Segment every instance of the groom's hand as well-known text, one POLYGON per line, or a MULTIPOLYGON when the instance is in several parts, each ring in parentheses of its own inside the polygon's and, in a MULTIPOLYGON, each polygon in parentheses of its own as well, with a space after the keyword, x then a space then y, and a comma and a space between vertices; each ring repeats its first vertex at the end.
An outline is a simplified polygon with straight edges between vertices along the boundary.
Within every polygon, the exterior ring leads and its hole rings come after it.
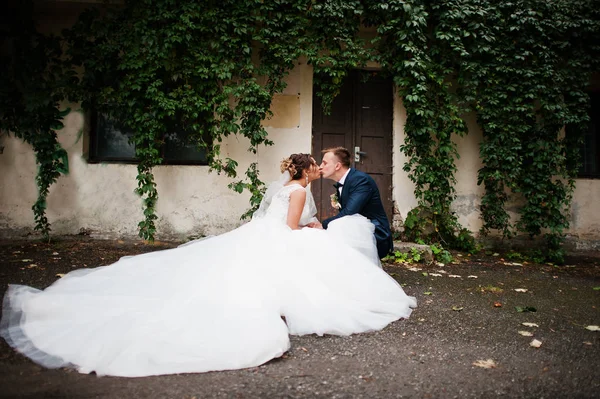
POLYGON ((310 228, 324 229, 321 223, 319 222, 311 222, 306 225, 306 226, 310 228))

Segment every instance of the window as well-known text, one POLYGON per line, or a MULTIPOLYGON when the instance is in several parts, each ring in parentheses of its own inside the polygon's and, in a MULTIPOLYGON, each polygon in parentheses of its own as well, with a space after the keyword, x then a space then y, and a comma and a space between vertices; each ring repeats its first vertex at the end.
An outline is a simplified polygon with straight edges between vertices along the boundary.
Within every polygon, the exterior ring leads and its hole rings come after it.
POLYGON ((584 141, 581 147, 581 160, 582 164, 578 174, 581 177, 585 177, 600 178, 600 91, 590 92, 591 105, 590 110, 590 119, 589 128, 584 137, 584 141))
MULTIPOLYGON (((133 134, 125 129, 116 121, 101 113, 92 112, 89 153, 89 162, 94 163, 103 162, 126 163, 136 163, 135 152, 135 146, 131 141, 133 134)), ((207 165, 206 151, 200 150, 192 143, 188 134, 179 127, 174 127, 173 132, 164 134, 163 143, 160 149, 164 164, 188 164, 207 165)))

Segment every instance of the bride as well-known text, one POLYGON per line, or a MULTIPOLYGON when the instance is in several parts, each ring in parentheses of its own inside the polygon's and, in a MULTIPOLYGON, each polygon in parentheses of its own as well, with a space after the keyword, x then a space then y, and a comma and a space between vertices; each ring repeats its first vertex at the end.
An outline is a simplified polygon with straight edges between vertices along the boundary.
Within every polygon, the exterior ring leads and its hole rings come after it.
POLYGON ((123 258, 112 265, 72 271, 43 291, 21 285, 10 285, 4 297, 0 334, 13 348, 46 368, 72 367, 83 373, 129 377, 235 369, 257 366, 282 355, 290 348, 289 334, 345 335, 381 329, 395 320, 408 317, 416 303, 415 299, 406 295, 398 283, 382 270, 377 257, 372 224, 360 215, 341 218, 324 230, 302 227, 315 220, 316 208, 308 184, 321 176, 315 161, 309 154, 293 154, 281 163, 282 178, 271 185, 252 221, 228 233, 189 243, 176 248, 123 258))

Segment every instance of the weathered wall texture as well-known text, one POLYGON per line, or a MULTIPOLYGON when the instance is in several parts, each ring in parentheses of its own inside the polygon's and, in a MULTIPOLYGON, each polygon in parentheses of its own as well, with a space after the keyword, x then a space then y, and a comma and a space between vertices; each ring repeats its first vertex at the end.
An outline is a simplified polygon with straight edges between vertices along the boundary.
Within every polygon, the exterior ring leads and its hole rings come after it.
MULTIPOLYGON (((81 230, 100 237, 137 237, 137 224, 142 218, 141 200, 133 192, 136 186, 136 166, 120 164, 88 164, 85 157, 86 147, 84 115, 75 111, 66 116, 64 129, 59 132, 60 141, 69 154, 70 174, 62 177, 50 190, 47 213, 53 229, 53 234, 78 234, 81 230)), ((248 194, 237 194, 226 187, 231 179, 209 172, 207 166, 159 166, 154 169, 159 192, 157 211, 158 239, 180 239, 193 236, 223 233, 241 224, 239 217, 248 208, 248 194)), ((240 161, 239 169, 242 173, 251 162, 258 161, 262 180, 271 181, 279 178, 279 161, 293 152, 311 152, 312 94, 312 68, 301 60, 287 79, 288 85, 284 92, 276 98, 273 118, 264 123, 275 145, 271 147, 260 147, 257 156, 246 152, 249 143, 243 138, 229 137, 223 145, 223 155, 240 161)), ((4 149, 0 157, 0 233, 5 236, 19 236, 31 232, 34 224, 31 207, 37 196, 35 181, 36 164, 30 146, 15 138, 2 136, 0 144, 4 149)), ((481 226, 478 210, 483 188, 477 185, 477 172, 481 165, 477 149, 482 136, 473 115, 466 115, 470 134, 456 140, 461 157, 457 161, 457 197, 453 206, 462 225, 476 233, 481 226)), ((575 238, 585 241, 600 241, 600 214, 598 210, 600 180, 578 179, 572 207, 572 228, 567 232, 575 238)), ((400 98, 396 97, 394 106, 393 139, 394 146, 393 171, 393 198, 402 218, 418 203, 413 193, 414 187, 402 167, 406 159, 398 149, 404 139, 405 110, 400 98)), ((518 204, 512 204, 513 216, 518 204)))
MULTIPOLYGON (((65 129, 59 132, 60 142, 69 153, 70 175, 61 177, 50 189, 47 212, 54 234, 76 234, 83 231, 99 237, 137 237, 137 223, 142 219, 141 199, 133 193, 136 186, 136 166, 120 164, 88 164, 85 156, 87 149, 86 126, 82 112, 73 111, 65 118, 65 129)), ((157 209, 157 238, 182 240, 188 237, 223 233, 241 224, 239 217, 248 208, 248 193, 238 194, 227 188, 232 179, 209 172, 207 166, 160 166, 153 169, 160 194, 157 209)), ((312 100, 312 68, 301 59, 286 80, 287 88, 273 99, 273 118, 263 123, 275 145, 271 147, 260 147, 257 155, 247 153, 248 141, 234 136, 226 139, 222 147, 223 156, 238 160, 241 175, 250 163, 258 161, 261 180, 268 182, 278 178, 280 160, 294 152, 311 152, 312 100)), ((0 135, 0 209, 0 236, 23 236, 33 231, 34 222, 31 208, 37 197, 35 182, 36 165, 31 147, 16 138, 0 135)), ((470 135, 456 140, 461 157, 457 161, 457 197, 453 207, 462 225, 476 233, 480 228, 479 207, 483 188, 477 185, 477 172, 482 165, 478 155, 482 134, 473 115, 466 115, 470 135)), ((578 179, 572 207, 572 225, 568 233, 582 242, 600 243, 600 180, 578 179)), ((393 197, 397 210, 403 219, 417 204, 413 185, 402 168, 407 158, 398 150, 404 139, 406 113, 401 99, 396 95, 394 102, 393 135, 393 197)), ((53 3, 40 11, 40 18, 47 22, 40 25, 44 31, 56 33, 73 22, 85 4, 66 3, 53 3)), ((517 203, 511 205, 511 215, 516 216, 517 203)), ((76 110, 79 106, 64 104, 76 110)))
MULTIPOLYGON (((64 121, 65 127, 58 134, 61 143, 69 155, 70 173, 51 186, 48 202, 47 215, 52 224, 53 234, 75 234, 84 231, 100 237, 137 237, 137 224, 142 218, 141 200, 135 193, 137 169, 135 165, 115 164, 88 164, 85 158, 85 124, 82 112, 71 112, 64 121)), ((208 166, 157 166, 154 171, 159 193, 157 209, 158 239, 184 239, 189 236, 216 234, 229 230, 241 224, 240 215, 249 207, 248 194, 237 194, 226 187, 232 179, 209 172, 208 166)), ((223 146, 223 156, 238 160, 241 175, 251 162, 258 161, 262 179, 269 182, 279 176, 279 161, 293 152, 311 152, 310 130, 312 113, 312 71, 301 61, 297 67, 288 78, 288 85, 281 98, 294 99, 284 114, 277 112, 271 120, 265 122, 270 138, 277 144, 272 147, 261 147, 257 156, 247 152, 248 143, 244 138, 228 137, 223 146)), ((2 136, 0 144, 4 149, 0 157, 0 231, 2 235, 17 236, 31 232, 34 225, 31 207, 37 196, 35 181, 36 168, 34 155, 30 146, 15 138, 2 136)), ((78 106, 71 104, 73 110, 78 106)))
MULTIPOLYGON (((484 190, 483 186, 477 186, 477 174, 482 165, 479 155, 479 145, 483 137, 474 114, 464 116, 470 133, 463 138, 455 138, 460 156, 456 163, 458 170, 456 176, 456 198, 451 209, 456 212, 461 224, 477 235, 482 225, 480 217, 479 208, 484 190)), ((576 188, 571 209, 571 227, 566 232, 575 249, 600 249, 600 179, 576 179, 576 188)), ((414 185, 409 179, 407 173, 401 170, 407 158, 399 151, 399 146, 404 142, 404 128, 406 121, 406 111, 400 98, 396 97, 394 107, 394 116, 393 129, 394 133, 393 182, 393 198, 397 209, 404 220, 409 211, 419 204, 414 195, 414 185)), ((516 222, 518 217, 519 199, 515 198, 508 206, 508 211, 512 221, 516 222)))

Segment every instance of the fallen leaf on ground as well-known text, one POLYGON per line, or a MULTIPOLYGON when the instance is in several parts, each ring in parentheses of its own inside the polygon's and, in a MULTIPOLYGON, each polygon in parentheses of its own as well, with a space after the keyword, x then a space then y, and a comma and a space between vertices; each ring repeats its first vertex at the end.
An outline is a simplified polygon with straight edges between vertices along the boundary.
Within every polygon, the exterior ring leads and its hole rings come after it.
POLYGON ((444 263, 438 262, 435 264, 440 267, 444 267, 446 265, 444 263))
POLYGON ((422 274, 423 276, 427 276, 430 275, 426 272, 423 272, 422 274))
POLYGON ((535 339, 530 342, 530 346, 537 348, 539 348, 542 344, 542 342, 536 339, 535 339))
POLYGON ((469 278, 475 278, 475 279, 479 277, 474 275, 470 275, 466 277, 469 278))
POLYGON ((593 290, 600 290, 600 286, 596 286, 598 287, 593 287, 593 290))
POLYGON ((527 292, 528 290, 529 289, 520 288, 516 288, 518 289, 513 289, 517 292, 527 292))
POLYGON ((429 273, 430 276, 439 277, 443 276, 441 275, 443 274, 435 273, 429 273))
POLYGON ((486 292, 499 293, 503 292, 503 289, 492 285, 489 285, 485 287, 481 287, 480 285, 481 291, 482 292, 486 292))
POLYGON ((448 277, 453 278, 461 278, 461 276, 459 275, 448 275, 448 277))
POLYGON ((38 266, 37 264, 31 264, 27 266, 28 269, 35 268, 39 267, 38 266))
POLYGON ((465 308, 457 306, 452 306, 451 310, 452 309, 454 311, 461 311, 465 308))
POLYGON ((502 307, 502 303, 496 301, 495 303, 494 301, 494 307, 502 307))
POLYGON ((583 344, 588 345, 590 345, 591 347, 592 343, 588 341, 584 341, 583 344))
POLYGON ((408 270, 413 271, 418 271, 422 270, 420 268, 412 267, 410 268, 408 268, 408 270))
POLYGON ((494 360, 490 359, 486 359, 488 360, 476 360, 478 361, 471 363, 475 366, 488 369, 493 368, 495 368, 497 365, 494 360))
POLYGON ((22 262, 29 262, 33 261, 33 259, 21 259, 22 262))
POLYGON ((444 274, 446 274, 449 272, 442 270, 436 270, 436 272, 444 274))
POLYGON ((59 255, 59 253, 57 252, 53 252, 52 255, 59 255))
POLYGON ((499 253, 495 252, 497 253, 493 253, 492 256, 499 256, 499 253))
POLYGON ((528 327, 539 327, 539 325, 535 323, 527 322, 524 322, 522 323, 521 324, 528 327))
POLYGON ((63 273, 58 273, 54 276, 61 278, 65 276, 65 274, 63 273))
POLYGON ((594 331, 600 331, 600 327, 596 325, 589 325, 585 327, 587 330, 594 331))
POLYGON ((533 333, 532 333, 528 331, 518 331, 519 334, 523 336, 527 336, 528 337, 533 336, 533 333))
POLYGON ((424 295, 432 295, 432 292, 424 292, 424 295))
POLYGON ((538 310, 534 307, 528 306, 523 307, 519 306, 515 306, 516 311, 519 312, 535 312, 538 310))

